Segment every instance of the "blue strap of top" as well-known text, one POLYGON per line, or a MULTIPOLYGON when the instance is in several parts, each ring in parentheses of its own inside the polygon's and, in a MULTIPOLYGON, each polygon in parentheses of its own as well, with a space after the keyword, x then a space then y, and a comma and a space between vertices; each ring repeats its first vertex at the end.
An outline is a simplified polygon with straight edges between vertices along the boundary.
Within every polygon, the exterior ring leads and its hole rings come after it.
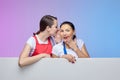
POLYGON ((63 46, 64 54, 68 54, 67 53, 66 47, 64 42, 63 41, 63 46))

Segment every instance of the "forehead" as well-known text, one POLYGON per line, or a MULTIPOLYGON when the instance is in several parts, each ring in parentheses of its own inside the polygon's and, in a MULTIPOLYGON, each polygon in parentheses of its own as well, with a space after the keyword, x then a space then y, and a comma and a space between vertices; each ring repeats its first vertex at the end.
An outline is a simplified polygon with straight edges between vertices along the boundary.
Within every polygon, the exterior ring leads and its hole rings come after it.
POLYGON ((63 24, 61 27, 61 29, 72 29, 70 25, 66 24, 63 24))

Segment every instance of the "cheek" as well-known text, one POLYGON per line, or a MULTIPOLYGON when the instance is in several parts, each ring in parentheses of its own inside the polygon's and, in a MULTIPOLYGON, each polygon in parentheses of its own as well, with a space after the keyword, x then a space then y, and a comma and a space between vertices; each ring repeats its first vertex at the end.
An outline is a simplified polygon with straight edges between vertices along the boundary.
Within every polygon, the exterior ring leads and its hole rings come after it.
POLYGON ((53 31, 56 32, 57 30, 57 28, 53 28, 53 31))
POLYGON ((72 36, 73 36, 73 32, 70 32, 69 35, 72 36))
POLYGON ((53 29, 52 27, 51 32, 55 31, 54 27, 53 29))
POLYGON ((63 33, 60 33, 60 36, 63 37, 63 33))
POLYGON ((74 34, 70 34, 71 38, 73 35, 74 34))

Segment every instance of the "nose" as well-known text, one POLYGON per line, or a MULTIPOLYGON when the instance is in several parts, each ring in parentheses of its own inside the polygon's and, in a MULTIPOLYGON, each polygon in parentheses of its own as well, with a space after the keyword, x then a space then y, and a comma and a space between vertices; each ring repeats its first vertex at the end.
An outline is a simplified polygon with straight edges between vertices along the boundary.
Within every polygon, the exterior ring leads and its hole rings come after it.
POLYGON ((64 36, 66 36, 66 32, 64 30, 63 35, 64 36))

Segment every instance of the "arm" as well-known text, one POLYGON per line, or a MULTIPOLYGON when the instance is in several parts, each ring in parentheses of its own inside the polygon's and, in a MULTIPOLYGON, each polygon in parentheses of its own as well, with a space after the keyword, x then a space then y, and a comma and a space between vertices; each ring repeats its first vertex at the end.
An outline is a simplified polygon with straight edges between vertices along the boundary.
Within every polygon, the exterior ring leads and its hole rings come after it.
POLYGON ((74 40, 75 41, 71 40, 69 41, 71 42, 67 42, 67 45, 69 45, 69 47, 75 51, 78 56, 78 58, 89 58, 90 57, 85 46, 85 45, 84 43, 80 51, 79 47, 77 46, 77 42, 74 40))
POLYGON ((52 58, 59 58, 57 55, 53 54, 52 53, 52 58))
POLYGON ((90 57, 85 46, 85 44, 83 44, 81 51, 77 46, 74 50, 77 54, 79 58, 90 58, 90 57))
POLYGON ((22 52, 21 51, 21 55, 20 55, 18 63, 20 67, 21 67, 32 64, 38 61, 42 58, 45 57, 49 57, 49 55, 47 54, 40 54, 35 56, 29 57, 29 55, 31 48, 29 44, 25 44, 25 45, 22 52))
POLYGON ((62 55, 61 59, 62 58, 65 58, 66 59, 70 62, 75 63, 76 60, 75 57, 70 54, 66 54, 68 55, 62 55))

